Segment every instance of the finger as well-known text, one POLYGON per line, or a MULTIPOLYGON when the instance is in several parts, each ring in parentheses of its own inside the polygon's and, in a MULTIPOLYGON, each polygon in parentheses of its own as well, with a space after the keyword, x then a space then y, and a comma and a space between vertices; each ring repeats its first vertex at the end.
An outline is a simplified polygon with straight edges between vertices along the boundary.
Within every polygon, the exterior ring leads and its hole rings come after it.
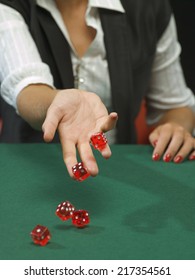
MULTIPOLYGON (((176 155, 180 149, 184 142, 184 137, 183 132, 179 131, 176 131, 173 136, 164 154, 163 160, 166 162, 170 162, 176 155)), ((182 161, 182 158, 178 158, 177 161, 182 161)), ((181 156, 183 157, 184 155, 182 154, 181 156)), ((189 149, 188 152, 189 154, 189 149)), ((185 152, 185 149, 184 150, 185 152)))
POLYGON ((195 160, 195 149, 193 149, 193 153, 192 151, 189 156, 189 160, 191 161, 195 160))
POLYGON ((96 176, 98 173, 99 172, 96 160, 94 156, 90 145, 89 142, 82 142, 80 143, 78 142, 77 148, 81 159, 84 165, 87 169, 91 176, 96 176))
POLYGON ((75 143, 73 141, 66 139, 65 139, 62 137, 60 137, 61 146, 62 146, 63 159, 67 168, 68 174, 69 172, 70 177, 74 178, 73 172, 72 171, 72 167, 76 164, 77 164, 76 150, 75 143))
POLYGON ((192 160, 190 161, 195 160, 195 138, 193 138, 193 147, 192 151, 189 156, 189 160, 192 160))
POLYGON ((107 142, 107 139, 105 133, 101 132, 92 133, 90 136, 90 141, 92 146, 100 152, 102 156, 106 159, 110 158, 111 156, 112 155, 111 150, 107 142), (96 142, 97 141, 99 142, 96 142))
POLYGON ((152 144, 154 147, 153 154, 152 156, 153 160, 159 160, 165 151, 165 150, 169 143, 171 138, 171 132, 167 130, 168 131, 164 130, 156 129, 150 134, 149 139, 152 144))
POLYGON ((109 159, 111 157, 112 153, 110 148, 108 144, 106 144, 106 147, 102 150, 100 150, 101 155, 106 159, 109 159))
POLYGON ((185 139, 184 143, 181 147, 180 149, 175 156, 173 161, 176 163, 181 163, 188 155, 193 149, 194 146, 193 139, 191 136, 187 136, 185 139))
POLYGON ((107 119, 105 123, 102 125, 101 130, 102 132, 106 132, 114 128, 115 128, 118 118, 118 114, 115 112, 113 112, 109 114, 107 119))
POLYGON ((154 129, 149 135, 149 141, 153 147, 156 147, 158 140, 159 136, 160 132, 159 134, 159 129, 157 128, 158 129, 154 129))
POLYGON ((53 139, 57 129, 59 121, 58 115, 53 110, 49 108, 44 122, 42 126, 43 134, 44 132, 43 137, 45 142, 49 142, 53 139))
POLYGON ((195 138, 193 138, 193 148, 189 156, 189 160, 195 160, 195 138))

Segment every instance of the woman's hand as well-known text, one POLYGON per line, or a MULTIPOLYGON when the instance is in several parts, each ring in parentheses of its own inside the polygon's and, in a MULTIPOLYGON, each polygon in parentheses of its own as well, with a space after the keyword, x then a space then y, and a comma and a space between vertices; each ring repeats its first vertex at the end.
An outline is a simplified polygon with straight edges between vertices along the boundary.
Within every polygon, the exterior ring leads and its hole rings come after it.
MULTIPOLYGON (((44 134, 44 140, 49 143, 53 138, 56 130, 58 130, 62 147, 64 161, 67 167, 67 169, 71 177, 73 177, 72 168, 77 162, 76 151, 77 148, 82 161, 90 174, 94 176, 98 174, 98 167, 90 145, 90 137, 95 133, 108 131, 114 128, 118 118, 117 113, 112 113, 108 115, 108 113, 100 98, 94 93, 73 89, 62 90, 57 93, 49 108, 44 122, 42 127, 44 134)), ((109 158, 111 155, 111 151, 108 144, 105 149, 100 152, 104 158, 109 158)))
POLYGON ((153 154, 153 158, 154 160, 158 160, 162 157, 165 162, 169 162, 172 161, 176 163, 179 163, 183 161, 187 157, 191 160, 195 160, 195 140, 189 132, 182 126, 178 124, 173 122, 171 122, 164 124, 160 125, 155 129, 152 132, 149 136, 150 143, 153 145, 154 149, 153 154))

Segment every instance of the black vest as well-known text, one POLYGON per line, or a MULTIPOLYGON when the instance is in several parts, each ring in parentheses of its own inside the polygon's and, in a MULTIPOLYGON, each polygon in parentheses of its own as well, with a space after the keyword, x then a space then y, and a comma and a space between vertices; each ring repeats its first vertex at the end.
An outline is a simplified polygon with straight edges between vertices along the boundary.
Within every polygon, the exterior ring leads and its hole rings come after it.
MULTIPOLYGON (((147 92, 150 81, 151 69, 155 53, 157 42, 168 24, 171 15, 171 11, 168 0, 121 0, 122 4, 126 12, 125 14, 105 9, 99 9, 99 12, 103 30, 108 63, 111 86, 113 110, 119 113, 119 120, 117 126, 117 137, 118 143, 136 143, 136 134, 134 124, 135 119, 139 111, 141 102, 147 92)), ((69 46, 62 33, 52 18, 49 12, 36 5, 35 0, 0 0, 0 2, 12 7, 21 13, 25 20, 35 41, 43 61, 48 64, 51 70, 56 88, 61 89, 74 88, 74 82, 69 46)), ((42 142, 42 133, 34 130, 14 112, 12 108, 1 99, 0 110, 3 120, 3 125, 2 134, 0 137, 0 142, 42 142)))

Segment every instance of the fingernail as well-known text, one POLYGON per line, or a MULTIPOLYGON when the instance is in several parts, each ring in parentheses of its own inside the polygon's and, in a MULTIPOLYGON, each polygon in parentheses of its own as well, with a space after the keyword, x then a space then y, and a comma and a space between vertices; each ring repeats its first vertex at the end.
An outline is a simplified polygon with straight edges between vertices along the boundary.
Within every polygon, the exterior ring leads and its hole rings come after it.
POLYGON ((174 160, 175 163, 179 163, 182 162, 183 158, 182 156, 178 155, 174 160))
POLYGON ((171 160, 171 154, 166 154, 164 158, 165 163, 166 162, 170 162, 171 160))
POLYGON ((189 160, 195 160, 195 155, 191 155, 189 158, 189 160))
POLYGON ((158 161, 160 157, 161 156, 157 153, 153 154, 152 158, 154 161, 158 161))

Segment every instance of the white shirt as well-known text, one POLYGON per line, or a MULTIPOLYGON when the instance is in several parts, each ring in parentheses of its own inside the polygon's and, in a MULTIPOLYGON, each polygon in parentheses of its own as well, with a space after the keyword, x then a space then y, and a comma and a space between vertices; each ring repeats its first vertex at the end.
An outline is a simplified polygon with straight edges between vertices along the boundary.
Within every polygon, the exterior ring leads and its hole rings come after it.
MULTIPOLYGON (((0 70, 1 94, 5 101, 17 109, 16 100, 19 93, 23 88, 30 84, 42 83, 54 87, 53 80, 49 67, 42 62, 36 46, 29 32, 28 27, 20 14, 10 7, 0 4, 0 70)), ((80 60, 70 40, 67 29, 57 8, 54 0, 37 0, 37 4, 41 6, 49 11, 66 38, 71 48, 71 56, 73 67, 73 71, 75 78, 75 85, 84 90, 91 91, 99 95, 104 103, 108 108, 112 108, 110 83, 106 58, 106 53, 103 38, 103 32, 97 8, 101 7, 121 12, 125 12, 119 0, 89 0, 88 7, 86 14, 86 23, 96 29, 96 36, 85 55, 80 60)), ((176 107, 189 106, 195 110, 195 99, 193 94, 190 89, 186 86, 179 60, 181 48, 177 40, 177 36, 173 15, 169 24, 157 45, 155 58, 152 71, 152 76, 149 90, 147 94, 148 114, 147 120, 149 124, 154 123, 161 115, 167 109, 176 107)))

